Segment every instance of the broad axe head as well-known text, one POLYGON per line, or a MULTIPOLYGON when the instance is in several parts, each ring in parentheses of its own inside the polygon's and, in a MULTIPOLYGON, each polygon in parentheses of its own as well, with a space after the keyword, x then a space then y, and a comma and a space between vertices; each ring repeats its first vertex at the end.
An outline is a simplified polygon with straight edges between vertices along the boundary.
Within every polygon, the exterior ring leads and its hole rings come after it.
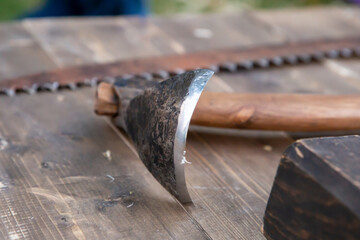
POLYGON ((123 128, 127 133, 134 143, 140 158, 151 173, 167 190, 183 203, 191 201, 186 185, 184 169, 186 137, 192 114, 202 91, 207 82, 214 73, 210 70, 201 69, 184 73, 159 83, 154 81, 117 79, 113 84, 113 89, 106 89, 109 85, 98 86, 96 112, 103 115, 110 115, 114 114, 114 121, 116 125, 123 128), (114 106, 116 102, 118 107, 115 112, 113 107, 102 107, 108 104, 114 106), (111 92, 115 94, 107 94, 111 92), (106 114, 106 109, 109 110, 106 114))

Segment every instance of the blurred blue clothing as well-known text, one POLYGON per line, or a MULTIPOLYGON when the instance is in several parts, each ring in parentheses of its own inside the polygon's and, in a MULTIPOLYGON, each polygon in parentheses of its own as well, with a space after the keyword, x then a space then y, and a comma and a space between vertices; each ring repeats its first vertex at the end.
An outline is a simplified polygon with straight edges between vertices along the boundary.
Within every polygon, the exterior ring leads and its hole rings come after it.
POLYGON ((47 0, 43 6, 39 9, 23 17, 31 18, 34 17, 49 17, 72 16, 95 16, 118 15, 146 15, 148 11, 147 0, 47 0))

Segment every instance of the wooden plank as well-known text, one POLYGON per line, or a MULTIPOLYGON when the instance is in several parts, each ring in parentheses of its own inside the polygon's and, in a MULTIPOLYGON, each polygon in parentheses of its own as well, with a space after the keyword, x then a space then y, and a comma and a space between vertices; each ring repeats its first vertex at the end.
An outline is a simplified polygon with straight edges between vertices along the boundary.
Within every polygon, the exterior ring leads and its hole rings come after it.
POLYGON ((136 239, 198 238, 202 239, 207 238, 206 234, 187 213, 156 181, 148 172, 131 148, 112 130, 104 119, 94 116, 90 99, 93 94, 92 88, 75 93, 65 92, 57 94, 43 93, 35 97, 24 95, 13 98, 4 98, 1 102, 1 139, 9 144, 0 152, 2 170, 1 175, 2 191, 8 191, 3 196, 8 199, 9 205, 1 204, 0 213, 11 207, 10 212, 5 215, 9 222, 3 221, 2 232, 8 232, 9 238, 17 236, 22 237, 23 231, 35 238, 38 231, 39 238, 92 239, 113 239, 117 238, 136 239), (10 227, 14 227, 14 231, 6 231, 10 227), (4 106, 14 106, 8 109, 4 106))
POLYGON ((332 60, 332 59, 324 62, 323 66, 330 72, 334 75, 339 76, 337 77, 341 78, 343 83, 358 89, 360 88, 360 74, 359 61, 358 59, 338 60, 332 60))
POLYGON ((120 59, 141 57, 175 53, 182 53, 186 50, 190 51, 229 47, 234 46, 247 46, 264 43, 274 43, 284 39, 280 36, 268 31, 268 27, 252 18, 249 14, 223 15, 193 16, 163 19, 154 17, 149 19, 135 18, 98 18, 94 19, 84 18, 80 19, 72 18, 65 19, 33 20, 24 22, 24 26, 35 35, 41 44, 56 61, 59 66, 64 66, 96 62, 102 63, 120 59), (240 32, 247 32, 246 36, 240 32), (158 47, 162 51, 157 51, 158 47), (254 24, 258 27, 253 28, 254 24))
POLYGON ((118 238, 137 239, 198 238, 209 238, 201 227, 154 179, 138 159, 126 140, 121 140, 109 126, 107 122, 93 115, 92 104, 93 93, 91 89, 85 89, 75 94, 66 91, 58 94, 40 94, 35 97, 24 95, 13 98, 3 98, 1 112, 1 142, 4 148, 1 152, 1 165, 5 168, 0 174, 2 190, 6 201, 0 207, 0 212, 4 213, 0 233, 6 238, 15 238, 30 237, 40 239, 95 239, 104 238, 111 239, 118 238), (138 188, 137 184, 144 185, 144 192, 138 188), (5 106, 14 106, 8 110, 5 106))
POLYGON ((55 67, 48 55, 43 51, 39 45, 31 36, 21 25, 20 23, 9 23, 5 24, 0 24, 0 79, 2 79, 19 76, 23 74, 37 73, 38 72, 51 69, 55 67), (32 64, 35 62, 40 62, 43 64, 32 64))
POLYGON ((282 33, 287 35, 288 39, 315 39, 320 37, 327 38, 340 38, 346 36, 358 36, 359 22, 357 17, 359 14, 359 9, 355 8, 320 7, 318 8, 288 9, 285 11, 280 10, 270 11, 262 11, 254 12, 255 16, 270 25, 274 32, 282 33))
MULTIPOLYGON (((25 21, 24 26, 35 35, 41 44, 55 60, 58 66, 69 66, 90 63, 103 63, 121 59, 125 59, 159 55, 159 52, 150 44, 153 42, 162 45, 164 49, 168 46, 167 40, 158 35, 147 20, 139 20, 135 18, 67 18, 65 19, 54 19, 25 21)), ((171 47, 167 48, 171 51, 171 47)))
POLYGON ((357 94, 360 89, 360 79, 351 81, 344 81, 343 77, 333 72, 329 71, 329 69, 319 64, 309 64, 311 65, 293 66, 289 66, 281 68, 265 69, 258 69, 255 71, 250 71, 232 74, 233 73, 224 73, 219 75, 227 84, 232 86, 238 92, 277 93, 310 93, 333 94, 357 94))
POLYGON ((242 131, 220 131, 214 132, 191 129, 187 146, 188 159, 193 164, 186 169, 187 182, 190 186, 190 193, 194 201, 194 205, 188 208, 191 213, 211 236, 216 239, 260 239, 264 238, 261 232, 262 216, 265 209, 266 201, 282 150, 291 142, 281 134, 267 134, 242 131))
POLYGON ((266 24, 256 19, 249 12, 242 12, 244 13, 228 14, 189 15, 172 18, 154 18, 150 20, 170 38, 174 41, 183 46, 183 52, 198 51, 212 49, 219 49, 223 48, 245 46, 247 47, 262 44, 278 43, 285 40, 281 34, 271 32, 266 24))

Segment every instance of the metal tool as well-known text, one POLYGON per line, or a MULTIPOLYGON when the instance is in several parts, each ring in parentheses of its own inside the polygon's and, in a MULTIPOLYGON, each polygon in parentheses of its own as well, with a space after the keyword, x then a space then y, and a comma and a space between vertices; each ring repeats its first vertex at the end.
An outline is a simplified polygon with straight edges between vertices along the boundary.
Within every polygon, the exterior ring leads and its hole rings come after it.
POLYGON ((114 119, 115 123, 125 130, 134 143, 140 158, 151 173, 167 190, 182 202, 190 202, 191 200, 186 185, 184 171, 186 137, 192 114, 202 91, 206 84, 213 74, 211 70, 194 70, 174 77, 161 83, 147 82, 149 84, 144 84, 137 82, 133 85, 119 81, 115 89, 121 98, 119 104, 121 105, 120 112, 114 119), (154 85, 150 88, 145 88, 150 85, 154 85))
POLYGON ((190 53, 179 55, 166 56, 129 60, 125 60, 107 64, 82 66, 64 69, 60 69, 52 71, 0 81, 0 94, 11 96, 21 92, 33 94, 39 91, 54 91, 65 88, 73 90, 83 86, 95 86, 103 78, 107 76, 113 77, 118 76, 137 76, 147 80, 158 79, 166 79, 171 76, 184 72, 200 68, 205 68, 210 69, 216 72, 221 71, 245 71, 257 68, 265 68, 282 66, 290 63, 290 65, 320 61, 325 58, 343 58, 356 57, 360 56, 360 37, 355 38, 347 38, 334 40, 326 39, 307 41, 288 42, 281 44, 262 46, 258 46, 250 48, 236 48, 190 53))
POLYGON ((141 159, 152 174, 165 188, 182 202, 191 201, 186 187, 183 163, 186 163, 185 154, 185 146, 187 131, 191 119, 192 124, 205 126, 248 129, 300 131, 315 131, 348 130, 360 129, 360 96, 332 96, 296 94, 269 94, 205 93, 200 95, 206 83, 213 75, 213 71, 201 69, 182 74, 161 82, 119 78, 108 79, 111 83, 103 82, 98 87, 95 108, 95 112, 100 115, 106 115, 112 117, 116 125, 124 129, 133 141, 141 159))

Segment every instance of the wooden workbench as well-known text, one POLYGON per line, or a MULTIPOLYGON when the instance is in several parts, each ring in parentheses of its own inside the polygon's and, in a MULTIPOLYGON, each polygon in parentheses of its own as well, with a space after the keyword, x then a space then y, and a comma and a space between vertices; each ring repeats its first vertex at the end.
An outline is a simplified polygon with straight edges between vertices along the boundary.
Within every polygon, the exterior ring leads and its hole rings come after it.
MULTIPOLYGON (((13 97, 0 96, 0 239, 223 239, 264 239, 261 229, 263 216, 267 200, 282 152, 293 140, 295 136, 282 132, 269 132, 192 128, 189 133, 187 145, 187 158, 192 164, 186 166, 186 179, 194 204, 183 206, 161 187, 141 163, 126 135, 112 127, 108 120, 94 115, 93 106, 94 88, 83 88, 76 91, 63 90, 56 93, 41 93, 33 96, 24 94, 13 97)), ((279 43, 293 39, 313 39, 321 37, 337 38, 359 34, 360 26, 360 9, 340 8, 316 8, 316 9, 249 12, 216 15, 138 18, 77 18, 30 20, 14 23, 4 23, 0 25, 0 79, 63 67, 97 62, 102 63, 123 59, 146 57, 236 46, 253 46, 268 43, 279 43)), ((355 94, 360 92, 360 72, 359 59, 345 60, 326 60, 324 63, 236 73, 223 73, 214 77, 206 88, 211 91, 244 92, 285 92, 339 94, 355 94)))

